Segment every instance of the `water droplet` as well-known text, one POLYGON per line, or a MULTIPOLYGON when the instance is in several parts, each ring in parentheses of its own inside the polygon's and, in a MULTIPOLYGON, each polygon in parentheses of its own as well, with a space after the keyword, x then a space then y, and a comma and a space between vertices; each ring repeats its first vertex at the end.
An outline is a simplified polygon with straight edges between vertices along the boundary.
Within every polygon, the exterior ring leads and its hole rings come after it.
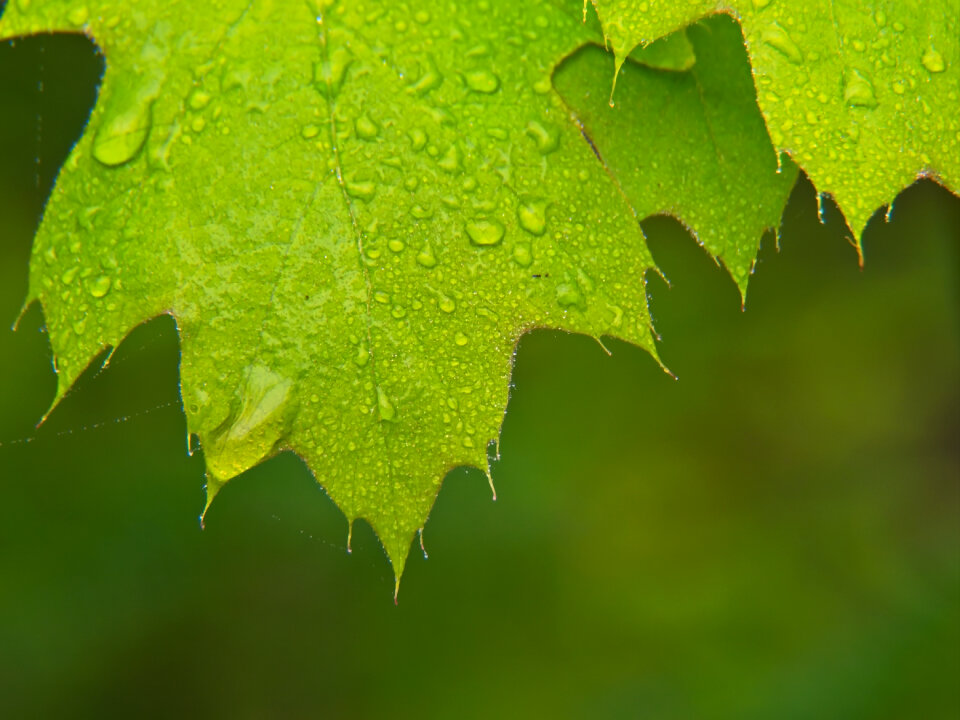
POLYGON ((92 151, 94 158, 105 166, 114 167, 122 165, 133 159, 145 144, 152 125, 152 101, 135 101, 124 105, 115 112, 107 111, 94 139, 92 151))
POLYGON ((462 168, 461 154, 456 144, 453 143, 437 164, 444 170, 451 173, 459 172, 462 168))
POLYGON ((381 304, 390 304, 390 296, 388 293, 381 291, 376 291, 374 294, 374 300, 381 304))
POLYGON ((427 134, 421 129, 415 128, 409 132, 409 136, 411 140, 411 146, 414 151, 420 151, 425 147, 428 139, 427 134))
POLYGON ((545 215, 546 207, 546 202, 542 200, 533 198, 524 198, 519 205, 517 211, 519 223, 522 228, 534 235, 539 236, 544 234, 546 227, 546 219, 545 215))
POLYGON ((369 359, 369 353, 363 345, 361 345, 358 347, 353 359, 354 364, 361 368, 365 366, 369 359))
POLYGON ((379 126, 368 116, 364 114, 359 117, 355 122, 355 128, 358 137, 367 140, 373 140, 379 135, 379 126))
POLYGON ((209 94, 199 89, 195 89, 189 97, 188 104, 191 109, 195 111, 201 110, 209 104, 211 97, 209 94))
POLYGON ((66 285, 68 285, 72 283, 76 277, 79 271, 79 266, 73 266, 65 271, 61 276, 61 282, 66 285))
POLYGON ((451 298, 445 295, 441 295, 438 304, 439 308, 444 312, 448 313, 452 313, 455 309, 456 305, 455 301, 451 298))
POLYGON ((577 307, 581 309, 585 307, 584 299, 576 283, 566 282, 557 285, 556 292, 557 303, 564 308, 577 307))
POLYGON ((535 141, 537 148, 541 154, 547 154, 556 150, 559 146, 559 132, 554 128, 536 121, 530 121, 526 127, 526 133, 535 141))
POLYGON ((390 422, 395 421, 397 413, 394 406, 384 391, 378 386, 377 389, 377 400, 379 413, 381 420, 390 422))
POLYGON ((462 347, 467 345, 469 341, 466 335, 461 332, 457 332, 455 335, 454 341, 456 345, 462 347))
POLYGON ((388 241, 388 248, 393 252, 398 253, 402 251, 405 246, 402 240, 395 238, 388 241))
POLYGON ((101 275, 94 280, 89 286, 89 291, 92 296, 96 298, 102 298, 107 295, 111 288, 112 284, 112 279, 106 275, 101 275))
POLYGON ((328 61, 314 63, 314 83, 317 88, 324 96, 329 97, 338 93, 343 82, 348 68, 353 60, 352 54, 345 47, 337 47, 329 53, 328 61))
POLYGON ((530 243, 517 243, 513 252, 513 259, 520 267, 529 267, 532 263, 533 258, 530 243))
POLYGON ((360 182, 346 182, 345 187, 347 194, 352 197, 367 201, 371 199, 375 195, 376 189, 375 183, 368 181, 360 182))
POLYGON ((541 95, 545 94, 551 91, 552 87, 550 76, 543 76, 536 81, 533 85, 534 92, 541 95))
POLYGON ((317 125, 313 124, 306 124, 301 130, 301 136, 305 139, 311 139, 315 137, 319 134, 320 129, 317 125))
POLYGON ((753 0, 753 6, 758 10, 766 8, 770 4, 771 0, 753 0))
POLYGON ((471 243, 478 246, 493 246, 497 245, 502 241, 505 231, 504 227, 499 222, 492 220, 481 220, 473 222, 467 223, 465 228, 471 243))
POLYGON ((761 33, 761 39, 768 45, 781 53, 789 60, 794 63, 801 63, 804 58, 799 48, 784 28, 775 22, 761 33))
POLYGON ((49 246, 44 252, 43 255, 44 259, 47 264, 53 264, 57 261, 57 257, 55 249, 53 246, 49 246))
POLYGON ((396 319, 400 319, 406 316, 406 309, 401 305, 394 305, 391 310, 392 316, 396 319))
POLYGON ((421 24, 425 24, 429 23, 430 19, 430 15, 427 11, 421 10, 415 13, 414 18, 417 22, 421 24))
POLYGON ((421 250, 416 257, 417 262, 422 266, 429 269, 435 267, 437 263, 437 261, 431 246, 428 241, 421 250))
POLYGON ((945 63, 941 54, 931 46, 924 54, 922 57, 922 63, 927 70, 931 73, 942 73, 945 69, 945 63))
POLYGON ((84 334, 86 327, 86 320, 84 319, 73 322, 72 327, 74 332, 78 335, 84 334))
POLYGON ((497 75, 489 71, 483 69, 470 71, 464 74, 464 79, 468 88, 473 91, 485 94, 491 94, 496 92, 500 86, 500 80, 497 75))
POLYGON ((204 117, 195 117, 191 123, 191 128, 195 133, 199 133, 203 131, 206 125, 206 121, 204 117))
POLYGON ((874 89, 872 84, 868 78, 856 69, 852 69, 847 77, 847 83, 844 92, 844 97, 846 104, 855 107, 874 108, 878 104, 874 93, 874 89))
POLYGON ((419 78, 408 87, 407 91, 411 93, 420 94, 425 94, 441 86, 444 79, 437 67, 434 60, 430 55, 425 55, 421 61, 421 73, 419 78))

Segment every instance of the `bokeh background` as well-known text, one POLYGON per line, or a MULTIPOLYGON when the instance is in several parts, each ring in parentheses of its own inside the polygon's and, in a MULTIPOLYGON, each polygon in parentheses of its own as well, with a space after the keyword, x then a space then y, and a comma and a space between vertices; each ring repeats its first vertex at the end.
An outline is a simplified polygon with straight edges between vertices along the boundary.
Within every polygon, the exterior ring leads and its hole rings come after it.
POLYGON ((368 526, 357 523, 351 556, 346 553, 346 521, 295 456, 284 454, 230 482, 212 506, 205 531, 196 520, 203 504, 203 453, 189 457, 177 382, 178 342, 173 322, 164 317, 133 330, 104 372, 88 373, 38 431, 34 426, 53 398, 55 383, 40 307, 30 307, 13 333, 26 287, 30 243, 51 183, 94 100, 102 59, 82 36, 56 36, 0 44, 0 717, 771 718, 958 718, 960 708, 960 200, 928 181, 902 193, 888 223, 879 211, 864 235, 866 266, 861 272, 837 211, 828 205, 820 224, 812 186, 801 180, 784 214, 778 253, 774 235, 766 236, 744 313, 733 284, 673 219, 655 218, 643 223, 656 258, 672 285, 652 277, 649 288, 663 359, 679 379, 673 381, 641 350, 609 340, 610 358, 593 339, 541 331, 520 342, 498 461, 492 467, 500 499, 492 503, 484 474, 464 469, 448 475, 424 534, 429 560, 414 550, 395 607, 390 566, 368 526))

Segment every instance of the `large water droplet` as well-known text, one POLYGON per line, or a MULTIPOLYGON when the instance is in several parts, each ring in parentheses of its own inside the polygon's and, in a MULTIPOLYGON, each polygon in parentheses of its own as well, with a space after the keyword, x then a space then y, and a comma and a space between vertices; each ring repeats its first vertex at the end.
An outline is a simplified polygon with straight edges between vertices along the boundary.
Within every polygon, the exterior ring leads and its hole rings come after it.
POLYGON ((377 389, 377 397, 379 413, 381 420, 390 422, 395 421, 397 413, 394 406, 385 392, 378 386, 377 389))
POLYGON ((332 49, 326 61, 315 63, 314 68, 314 82, 316 87, 324 96, 329 97, 338 93, 345 78, 347 70, 353 59, 352 53, 343 46, 332 49))
POLYGON ((502 241, 505 231, 504 227, 498 222, 494 220, 481 220, 467 223, 465 228, 468 236, 472 244, 479 246, 493 246, 497 245, 502 241))
POLYGON ((425 132, 419 128, 414 128, 409 134, 412 149, 416 151, 422 150, 426 145, 428 138, 425 132))
POLYGON ((801 63, 803 59, 802 53, 785 28, 775 22, 761 33, 761 39, 768 45, 781 53, 789 60, 794 63, 801 63))
POLYGON ((555 128, 537 121, 530 121, 526 127, 526 132, 535 142, 538 150, 543 154, 547 154, 556 150, 559 145, 559 133, 555 128))
POLYGON ((188 100, 188 104, 191 109, 195 111, 201 110, 209 104, 211 97, 209 94, 198 88, 191 93, 188 100))
POLYGON ((433 58, 429 55, 425 55, 421 60, 421 73, 418 79, 407 88, 408 93, 425 94, 441 86, 444 79, 437 67, 433 58))
POLYGON ((365 366, 368 362, 369 358, 369 354, 366 348, 362 345, 358 347, 353 359, 354 364, 361 368, 365 366))
POLYGON ((522 228, 534 235, 539 236, 544 234, 546 227, 546 202, 539 199, 531 198, 524 198, 519 205, 517 211, 519 223, 522 228))
POLYGON ((371 199, 376 194, 376 184, 370 181, 362 181, 358 182, 345 182, 345 188, 348 195, 355 198, 367 201, 371 199))
POLYGON ((849 105, 855 107, 874 108, 878 104, 874 93, 874 89, 872 84, 868 78, 856 69, 852 69, 848 75, 844 95, 845 102, 849 105))
POLYGON ((452 144, 442 158, 438 161, 438 165, 444 170, 451 173, 459 172, 462 168, 461 154, 456 144, 452 144))
POLYGON ((490 94, 494 93, 500 88, 500 80, 497 75, 489 71, 480 69, 469 71, 464 74, 464 79, 466 84, 469 89, 479 93, 490 94))
POLYGON ((556 292, 557 303, 564 308, 577 307, 581 309, 585 309, 585 304, 583 296, 577 284, 573 282, 566 282, 557 285, 556 292))
POLYGON ((530 266, 533 260, 531 247, 529 243, 517 243, 513 252, 513 259, 518 265, 525 268, 530 266))
POLYGON ((444 312, 448 313, 452 313, 456 309, 456 305, 455 301, 451 298, 445 295, 441 295, 438 304, 439 308, 444 312))
POLYGON ((61 276, 61 280, 63 284, 68 285, 72 283, 76 277, 79 271, 79 266, 73 266, 65 271, 61 276))
POLYGON ((416 257, 417 263, 426 268, 432 268, 436 266, 437 261, 431 246, 428 241, 421 250, 416 257))
POLYGON ((99 127, 93 142, 92 154, 96 160, 109 167, 120 166, 132 160, 139 152, 147 141, 152 125, 152 101, 140 101, 124 105, 114 113, 110 108, 105 115, 103 123, 99 127))
POLYGON ((112 279, 106 275, 101 275, 94 280, 89 286, 89 291, 92 296, 96 298, 102 298, 107 295, 111 288, 112 284, 112 279))
POLYGON ((942 73, 945 69, 945 63, 943 57, 936 49, 931 46, 924 54, 922 57, 922 63, 927 70, 931 73, 942 73))
POLYGON ((379 133, 379 126, 368 116, 364 114, 359 117, 355 122, 355 128, 358 137, 367 140, 372 140, 376 138, 379 133))

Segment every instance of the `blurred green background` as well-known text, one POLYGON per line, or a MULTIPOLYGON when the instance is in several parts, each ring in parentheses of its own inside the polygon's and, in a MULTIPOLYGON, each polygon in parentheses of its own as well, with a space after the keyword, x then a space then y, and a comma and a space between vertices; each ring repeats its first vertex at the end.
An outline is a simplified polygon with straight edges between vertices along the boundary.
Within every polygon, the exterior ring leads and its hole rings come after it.
POLYGON ((358 522, 351 555, 345 553, 346 522, 298 459, 286 453, 230 482, 214 502, 204 532, 196 520, 203 504, 203 453, 188 457, 177 383, 178 349, 174 323, 165 317, 135 329, 103 372, 87 374, 41 429, 33 429, 53 397, 55 383, 40 309, 32 306, 12 333, 25 291, 30 243, 48 190, 94 99, 102 59, 82 36, 57 36, 0 44, 0 717, 266 717, 957 718, 960 706, 960 200, 928 181, 904 191, 888 224, 878 211, 865 236, 866 269, 860 270, 835 208, 819 224, 813 189, 801 180, 785 212, 778 252, 767 236, 743 313, 734 285, 673 219, 655 218, 643 223, 656 258, 673 286, 652 277, 649 288, 664 361, 680 379, 673 381, 640 349, 610 341, 611 358, 592 339, 540 331, 521 340, 495 477, 500 499, 493 504, 482 472, 461 470, 448 476, 424 534, 429 560, 413 552, 395 608, 390 566, 368 526, 358 522))

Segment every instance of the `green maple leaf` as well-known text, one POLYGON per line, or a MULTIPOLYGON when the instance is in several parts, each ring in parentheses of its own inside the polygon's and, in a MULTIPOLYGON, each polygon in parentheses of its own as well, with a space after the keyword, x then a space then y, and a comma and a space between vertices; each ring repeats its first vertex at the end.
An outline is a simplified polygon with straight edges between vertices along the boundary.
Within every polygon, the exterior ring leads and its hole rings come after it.
POLYGON ((115 347, 133 326, 159 314, 172 314, 180 331, 182 396, 190 433, 199 437, 208 469, 208 500, 230 478, 285 448, 298 453, 349 519, 366 518, 375 529, 400 577, 413 534, 424 524, 445 473, 458 466, 488 467, 488 445, 496 440, 507 400, 513 350, 521 333, 540 326, 622 338, 655 352, 645 297, 644 274, 653 265, 636 220, 549 82, 555 63, 594 36, 575 12, 546 3, 476 3, 455 11, 445 3, 279 2, 93 4, 21 1, 7 8, 3 35, 83 28, 105 51, 107 69, 89 127, 61 171, 34 245, 28 301, 42 302, 58 374, 58 400, 104 347, 115 347))
POLYGON ((621 64, 633 47, 644 45, 713 12, 730 12, 741 22, 755 77, 758 101, 777 151, 787 152, 808 175, 821 193, 832 195, 843 212, 858 244, 862 232, 874 210, 891 203, 898 192, 921 176, 930 176, 956 191, 960 165, 960 0, 841 2, 830 0, 796 3, 761 0, 669 2, 665 1, 592 0, 602 21, 606 37, 621 64))
POLYGON ((513 349, 521 333, 538 326, 620 338, 655 352, 643 277, 653 266, 636 219, 667 211, 689 224, 745 290, 760 233, 775 224, 797 169, 779 164, 751 95, 747 63, 735 25, 714 22, 645 49, 639 59, 649 67, 622 79, 623 100, 614 112, 599 110, 588 88, 608 70, 590 49, 563 66, 555 78, 572 111, 550 83, 555 66, 576 49, 601 37, 572 7, 546 2, 481 2, 460 9, 438 2, 416 4, 238 1, 213 7, 151 2, 123 5, 18 1, 3 17, 2 36, 83 28, 106 52, 107 70, 90 125, 61 171, 34 245, 28 300, 43 303, 58 375, 57 402, 104 347, 115 347, 133 326, 159 314, 172 314, 180 330, 182 395, 190 433, 200 438, 208 469, 208 503, 226 480, 286 448, 299 454, 348 517, 368 519, 385 546, 399 580, 412 537, 425 521, 446 471, 461 465, 485 467, 506 406, 513 349), (749 202, 728 191, 734 165, 746 175, 736 188, 749 202), (642 121, 656 107, 660 124, 642 121))
POLYGON ((613 59, 595 45, 585 49, 558 69, 554 77, 555 86, 577 115, 607 167, 625 193, 640 218, 662 213, 676 216, 692 230, 704 247, 728 269, 744 297, 763 231, 777 226, 797 175, 796 165, 774 152, 756 103, 751 73, 739 29, 730 18, 714 18, 674 34, 633 55, 638 63, 628 61, 620 71, 615 108, 610 108, 602 89, 612 75, 613 59))

